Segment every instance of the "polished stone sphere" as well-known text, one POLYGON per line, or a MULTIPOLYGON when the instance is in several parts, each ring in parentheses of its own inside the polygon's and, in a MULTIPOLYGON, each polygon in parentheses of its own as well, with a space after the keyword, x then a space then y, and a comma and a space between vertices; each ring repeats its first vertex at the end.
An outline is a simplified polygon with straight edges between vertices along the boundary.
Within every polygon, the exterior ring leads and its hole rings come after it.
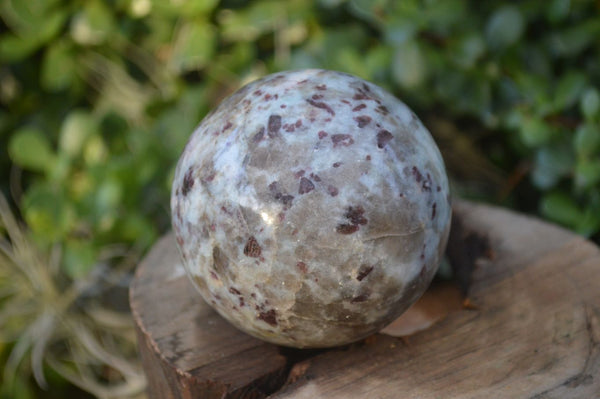
POLYGON ((214 111, 207 115, 190 138, 179 161, 174 178, 171 203, 173 226, 185 268, 204 299, 221 315, 243 331, 272 343, 295 347, 325 347, 346 344, 372 334, 394 320, 422 295, 436 272, 447 241, 451 215, 448 183, 442 158, 429 132, 405 104, 374 84, 341 72, 312 69, 277 73, 248 84, 223 101, 214 111))

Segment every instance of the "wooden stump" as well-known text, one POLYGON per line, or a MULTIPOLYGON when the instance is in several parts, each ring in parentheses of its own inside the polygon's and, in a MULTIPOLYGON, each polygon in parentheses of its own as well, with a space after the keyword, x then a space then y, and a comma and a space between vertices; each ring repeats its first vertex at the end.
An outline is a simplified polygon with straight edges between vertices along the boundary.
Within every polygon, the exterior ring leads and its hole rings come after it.
POLYGON ((404 339, 379 334, 347 347, 316 351, 291 350, 262 342, 235 329, 207 306, 190 283, 182 268, 172 234, 161 239, 138 268, 130 293, 131 306, 138 334, 140 354, 148 377, 150 398, 231 398, 236 397, 311 398, 600 398, 600 250, 590 242, 572 233, 541 221, 498 208, 461 201, 456 206, 448 253, 473 306, 452 313, 430 328, 404 339), (488 237, 489 248, 482 244, 481 237, 488 237))

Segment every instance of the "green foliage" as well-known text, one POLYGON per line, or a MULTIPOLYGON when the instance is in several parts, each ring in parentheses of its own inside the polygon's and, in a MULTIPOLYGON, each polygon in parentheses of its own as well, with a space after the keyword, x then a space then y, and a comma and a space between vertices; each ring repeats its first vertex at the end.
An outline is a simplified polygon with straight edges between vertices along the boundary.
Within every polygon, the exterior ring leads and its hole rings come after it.
POLYGON ((9 155, 14 162, 25 168, 36 171, 44 171, 52 168, 54 161, 54 155, 47 138, 39 129, 28 127, 24 127, 14 132, 9 143, 9 155))
POLYGON ((444 138, 448 166, 459 193, 474 195, 539 214, 598 240, 600 229, 600 14, 595 0, 527 0, 516 2, 461 0, 256 0, 172 0, 0 0, 0 163, 2 191, 12 192, 36 244, 44 251, 58 244, 62 252, 61 272, 76 281, 96 267, 103 253, 117 244, 129 249, 132 264, 169 226, 169 189, 175 163, 188 137, 203 116, 225 96, 244 83, 276 70, 314 67, 340 70, 359 75, 388 89, 412 106, 438 138, 444 138), (489 184, 471 184, 469 173, 489 184))

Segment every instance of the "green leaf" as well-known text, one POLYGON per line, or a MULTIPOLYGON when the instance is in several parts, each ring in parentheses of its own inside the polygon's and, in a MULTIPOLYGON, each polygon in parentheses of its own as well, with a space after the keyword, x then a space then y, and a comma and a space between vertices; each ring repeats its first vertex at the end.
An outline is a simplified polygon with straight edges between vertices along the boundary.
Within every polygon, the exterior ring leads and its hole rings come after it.
POLYGON ((600 128, 597 124, 591 123, 585 123, 576 130, 574 141, 575 149, 579 157, 590 157, 595 154, 600 150, 600 128))
POLYGON ((41 84, 46 90, 55 91, 66 89, 72 84, 76 71, 76 65, 71 46, 66 41, 57 41, 48 47, 42 62, 41 79, 41 84))
POLYGON ((45 183, 32 185, 27 191, 24 197, 22 205, 25 219, 28 225, 36 236, 44 242, 49 243, 55 242, 64 239, 74 224, 75 219, 75 215, 73 210, 67 199, 59 188, 45 183))
POLYGON ((324 31, 322 35, 319 35, 313 39, 314 52, 319 56, 319 61, 324 68, 347 70, 336 57, 340 54, 349 50, 356 52, 356 49, 365 49, 368 38, 365 31, 361 29, 359 25, 353 24, 337 28, 324 31))
POLYGON ((370 21, 377 22, 382 20, 382 15, 384 14, 384 10, 389 9, 389 0, 349 0, 349 7, 352 12, 360 17, 370 21))
POLYGON ((112 210, 114 211, 121 201, 123 188, 122 189, 121 182, 116 179, 111 179, 109 178, 102 182, 96 191, 95 195, 96 211, 100 216, 112 210))
MULTIPOLYGON (((537 75, 541 77, 546 81, 552 82, 554 78, 553 63, 551 56, 543 47, 536 43, 524 43, 519 46, 520 59, 518 60, 518 64, 512 64, 509 69, 522 69, 520 63, 525 63, 526 73, 532 75, 537 75)), ((549 90, 550 84, 546 83, 546 90, 549 90)))
POLYGON ((450 34, 455 26, 463 23, 465 18, 469 16, 466 15, 467 9, 467 2, 464 0, 433 0, 427 2, 426 8, 424 12, 428 27, 433 30, 441 34, 450 34))
POLYGON ((600 94, 596 88, 588 88, 581 97, 580 104, 580 108, 582 113, 587 120, 594 119, 597 115, 600 108, 600 94))
POLYGON ((48 16, 51 11, 50 9, 56 4, 58 0, 30 0, 26 1, 18 0, 4 0, 0 2, 0 11, 4 20, 12 29, 23 35, 34 34, 42 28, 47 21, 48 16))
MULTIPOLYGON (((155 126, 159 140, 161 153, 167 155, 169 159, 177 159, 181 153, 189 137, 190 132, 192 132, 197 124, 197 121, 201 119, 208 110, 207 102, 207 92, 205 87, 197 85, 188 85, 186 89, 182 92, 178 104, 174 107, 167 110, 157 117, 155 126), (181 115, 190 115, 186 118, 182 118, 181 115)), ((151 144, 147 137, 147 132, 136 130, 131 133, 130 138, 131 142, 130 146, 140 152, 151 144)))
POLYGON ((326 8, 334 8, 339 6, 349 0, 319 0, 319 4, 326 8))
POLYGON ((569 14, 571 6, 571 0, 551 0, 548 5, 546 9, 546 15, 549 21, 556 23, 561 21, 565 19, 569 14))
POLYGON ((132 242, 136 242, 145 247, 150 246, 157 236, 156 228, 150 224, 149 220, 141 214, 137 212, 132 212, 120 221, 118 228, 124 239, 132 242))
POLYGON ((129 14, 134 18, 142 18, 148 16, 152 10, 153 5, 151 0, 131 0, 128 10, 129 14))
POLYGON ((400 45, 414 38, 418 30, 417 22, 409 18, 392 16, 389 22, 385 26, 384 36, 386 44, 391 45, 400 45))
POLYGON ((561 57, 572 57, 581 53, 594 43, 600 33, 600 19, 596 18, 592 18, 570 25, 562 31, 554 33, 547 34, 547 45, 549 52, 561 57))
POLYGON ((106 161, 109 156, 109 150, 106 145, 106 144, 102 138, 99 134, 94 134, 87 139, 85 144, 83 148, 83 158, 85 162, 88 166, 94 166, 106 161))
POLYGON ((580 222, 576 228, 577 232, 585 236, 590 236, 600 230, 600 206, 595 206, 592 200, 587 205, 583 217, 580 222))
POLYGON ((98 122, 91 114, 86 111, 80 110, 76 110, 69 113, 63 122, 60 132, 59 143, 59 147, 60 151, 66 154, 70 158, 75 158, 81 156, 83 151, 84 145, 89 138, 98 132, 98 122))
POLYGON ((486 48, 485 42, 481 36, 477 34, 470 34, 459 41, 456 49, 451 53, 454 61, 464 69, 468 69, 472 68, 485 52, 486 48))
POLYGON ((41 45, 37 38, 28 36, 22 37, 15 36, 10 34, 7 34, 0 37, 0 60, 7 62, 16 62, 20 61, 28 56, 38 49, 41 45))
POLYGON ((369 72, 364 63, 365 59, 364 54, 359 54, 353 47, 342 47, 336 53, 334 58, 336 62, 333 69, 342 70, 365 79, 369 79, 369 72))
POLYGON ((69 15, 65 10, 58 10, 56 11, 44 16, 44 21, 40 27, 40 29, 36 31, 36 36, 38 40, 42 43, 46 43, 56 36, 62 28, 66 21, 69 15))
POLYGON ((426 63, 420 48, 416 42, 412 41, 408 41, 396 47, 392 69, 392 73, 394 78, 397 83, 406 88, 414 88, 422 84, 427 75, 427 70, 426 63))
POLYGON ((539 117, 544 117, 553 111, 553 100, 549 89, 552 84, 552 78, 537 74, 527 73, 518 69, 514 71, 515 75, 515 81, 517 85, 517 89, 519 93, 523 98, 520 102, 525 102, 534 112, 539 117))
POLYGON ((61 9, 44 16, 43 20, 37 25, 35 30, 28 30, 24 33, 16 35, 10 34, 5 34, 0 37, 0 59, 11 62, 19 61, 30 55, 55 36, 63 26, 68 15, 61 9))
POLYGON ((200 69, 206 66, 211 59, 214 53, 216 36, 213 26, 203 20, 198 22, 190 23, 183 25, 179 31, 175 42, 172 57, 170 63, 177 71, 183 72, 200 69))
MULTIPOLYGON (((230 78, 230 73, 233 71, 238 71, 243 70, 254 63, 256 58, 256 50, 253 44, 244 41, 232 44, 228 51, 216 53, 210 63, 211 77, 214 74, 216 81, 221 80, 225 81, 230 78)), ((309 65, 314 65, 314 62, 309 65)))
POLYGON ((542 199, 540 205, 541 213, 546 217, 569 227, 574 228, 578 225, 583 217, 583 213, 571 197, 561 192, 553 192, 545 195, 542 199))
POLYGON ((227 41, 235 42, 240 41, 253 41, 266 32, 273 31, 277 25, 285 23, 285 6, 283 2, 265 0, 252 2, 248 7, 237 10, 224 10, 219 16, 219 21, 223 38, 227 41))
POLYGON ((498 9, 493 13, 488 22, 485 30, 486 38, 491 48, 499 50, 503 49, 517 42, 521 37, 525 28, 525 20, 517 7, 511 5, 507 5, 498 9))
POLYGON ((535 186, 541 189, 546 190, 556 185, 560 179, 568 175, 571 171, 573 167, 574 159, 571 149, 567 146, 544 147, 535 152, 534 164, 532 174, 532 179, 535 186))
POLYGON ((68 276, 75 280, 80 279, 87 275, 90 272, 97 261, 97 251, 92 242, 86 242, 79 240, 70 239, 66 241, 63 253, 63 260, 62 267, 68 276))
POLYGON ((523 142, 529 147, 537 147, 548 142, 553 135, 553 129, 543 120, 534 116, 528 115, 524 115, 522 121, 520 128, 520 135, 523 142))
POLYGON ((588 159, 581 159, 577 164, 575 171, 575 185, 578 189, 582 190, 590 188, 594 186, 600 182, 600 158, 592 160, 588 159))
MULTIPOLYGON (((0 384, 0 399, 35 399, 37 395, 34 394, 32 385, 28 379, 23 375, 17 373, 12 380, 8 380, 4 379, 3 384, 0 384)), ((4 350, 4 348, 0 348, 0 349, 4 350)))
POLYGON ((112 14, 103 1, 95 0, 87 0, 85 4, 84 8, 73 17, 71 24, 71 35, 75 42, 84 45, 97 45, 103 43, 111 34, 115 29, 115 25, 112 14))
POLYGON ((367 79, 382 82, 386 80, 393 55, 392 51, 388 46, 378 45, 371 49, 363 61, 367 71, 367 79))
POLYGON ((24 127, 15 132, 10 139, 8 150, 10 156, 13 162, 25 169, 29 169, 35 171, 49 171, 55 158, 49 142, 46 136, 38 129, 31 127, 24 127))
POLYGON ((554 107, 557 111, 562 110, 571 106, 578 100, 581 93, 584 89, 586 84, 586 79, 585 75, 579 72, 570 72, 561 78, 557 86, 554 96, 554 107))
POLYGON ((219 0, 188 0, 183 3, 183 12, 187 15, 200 15, 207 14, 215 8, 219 2, 219 0))
POLYGON ((47 175, 47 179, 52 182, 56 184, 68 184, 72 183, 70 174, 72 166, 71 160, 65 154, 59 153, 55 158, 49 173, 47 175))

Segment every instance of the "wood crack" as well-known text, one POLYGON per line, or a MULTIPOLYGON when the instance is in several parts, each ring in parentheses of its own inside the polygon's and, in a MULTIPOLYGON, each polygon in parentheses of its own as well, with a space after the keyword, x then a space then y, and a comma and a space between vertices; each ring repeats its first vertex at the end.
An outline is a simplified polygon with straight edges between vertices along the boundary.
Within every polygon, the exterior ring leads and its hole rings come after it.
MULTIPOLYGON (((588 337, 589 345, 584 363, 581 371, 562 382, 551 388, 535 395, 530 399, 540 399, 545 398, 552 394, 561 397, 565 394, 561 391, 573 389, 580 387, 586 387, 592 385, 595 379, 599 378, 600 372, 600 312, 592 306, 584 303, 585 323, 585 327, 588 337)), ((598 385, 597 379, 596 384, 598 385)))

